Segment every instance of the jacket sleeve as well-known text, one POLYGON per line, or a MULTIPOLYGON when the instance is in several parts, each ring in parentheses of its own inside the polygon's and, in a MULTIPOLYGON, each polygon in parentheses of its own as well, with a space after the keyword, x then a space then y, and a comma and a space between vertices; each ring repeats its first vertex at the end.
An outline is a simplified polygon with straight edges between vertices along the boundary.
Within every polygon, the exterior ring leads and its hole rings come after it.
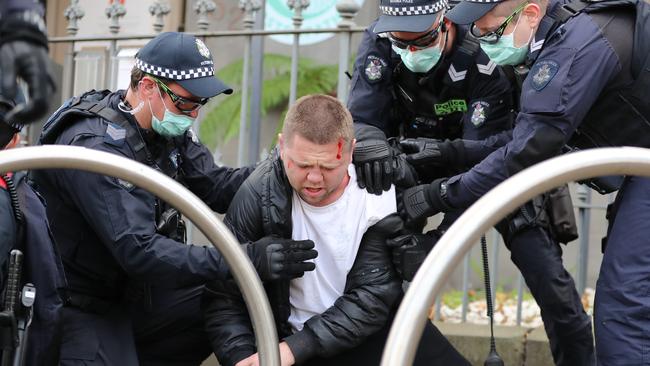
MULTIPOLYGON (((155 196, 144 190, 120 179, 79 170, 54 170, 57 188, 64 199, 71 201, 114 258, 129 276, 137 280, 162 284, 172 287, 199 284, 212 280, 226 278, 229 273, 226 263, 215 248, 182 244, 156 233, 155 214, 155 196)), ((72 144, 131 158, 123 149, 104 143, 103 137, 82 135, 70 143, 72 144)))
POLYGON ((531 165, 560 154, 563 146, 570 138, 609 81, 622 69, 615 53, 593 22, 587 17, 577 16, 565 25, 564 31, 554 34, 554 39, 547 39, 544 48, 522 86, 521 109, 516 119, 512 140, 503 147, 497 150, 468 172, 450 178, 447 184, 447 200, 453 207, 460 208, 467 207, 495 186, 512 175, 531 165))
MULTIPOLYGON (((205 321, 205 327, 213 350, 221 365, 230 366, 255 353, 257 349, 253 329, 245 303, 235 281, 214 281, 206 285, 202 300, 202 308, 205 321)), ((259 195, 248 180, 236 194, 232 204, 229 208, 224 221, 241 243, 261 238, 262 234, 259 230, 261 226, 261 217, 259 206, 259 195)))
POLYGON ((230 168, 217 166, 210 151, 200 142, 193 131, 189 130, 185 135, 180 138, 177 144, 181 158, 181 166, 184 181, 189 188, 194 193, 216 212, 221 213, 225 213, 238 189, 254 169, 254 165, 240 168, 230 168))
POLYGON ((305 322, 303 329, 285 339, 293 353, 297 364, 316 355, 327 357, 358 346, 369 336, 375 333, 386 325, 391 311, 396 305, 401 295, 401 282, 392 265, 390 248, 385 245, 386 236, 377 232, 371 227, 364 235, 354 264, 348 276, 348 282, 344 294, 335 301, 334 305, 321 314, 314 316, 305 322))
POLYGON ((348 100, 348 107, 355 123, 362 123, 376 126, 385 132, 391 128, 389 118, 393 101, 392 92, 392 73, 394 68, 390 43, 385 39, 381 38, 371 30, 375 27, 373 22, 365 31, 357 52, 348 100))
POLYGON ((488 138, 481 140, 469 140, 465 139, 452 141, 453 144, 461 144, 464 151, 463 157, 464 159, 459 163, 464 167, 469 168, 477 164, 487 157, 487 156, 501 147, 506 145, 512 138, 512 130, 507 130, 488 137, 488 138))

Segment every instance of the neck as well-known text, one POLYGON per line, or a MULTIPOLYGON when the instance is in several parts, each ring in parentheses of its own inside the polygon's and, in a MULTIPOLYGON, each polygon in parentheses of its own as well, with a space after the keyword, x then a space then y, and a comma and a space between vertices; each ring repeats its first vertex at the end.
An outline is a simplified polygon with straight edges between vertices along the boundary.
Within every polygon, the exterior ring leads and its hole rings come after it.
MULTIPOLYGON (((137 122, 140 127, 144 129, 151 129, 151 113, 146 105, 133 115, 137 122)), ((129 88, 126 93, 125 100, 132 108, 136 108, 140 104, 141 100, 136 94, 132 88, 129 88)))

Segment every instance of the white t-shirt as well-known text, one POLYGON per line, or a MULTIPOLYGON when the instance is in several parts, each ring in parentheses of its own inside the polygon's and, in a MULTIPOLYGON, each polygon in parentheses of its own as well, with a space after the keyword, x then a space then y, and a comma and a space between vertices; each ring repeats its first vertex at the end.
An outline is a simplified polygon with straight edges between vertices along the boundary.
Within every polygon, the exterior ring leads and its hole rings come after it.
POLYGON ((396 212, 396 201, 394 187, 378 196, 358 187, 354 165, 347 167, 350 180, 341 197, 336 201, 324 207, 315 207, 303 201, 294 190, 292 201, 292 239, 297 240, 312 239, 319 256, 314 261, 316 266, 314 271, 306 272, 303 277, 291 280, 290 287, 290 298, 291 312, 289 320, 294 332, 301 330, 305 321, 315 315, 322 313, 333 305, 337 298, 343 294, 347 276, 355 260, 362 237, 368 228, 389 214, 396 212))

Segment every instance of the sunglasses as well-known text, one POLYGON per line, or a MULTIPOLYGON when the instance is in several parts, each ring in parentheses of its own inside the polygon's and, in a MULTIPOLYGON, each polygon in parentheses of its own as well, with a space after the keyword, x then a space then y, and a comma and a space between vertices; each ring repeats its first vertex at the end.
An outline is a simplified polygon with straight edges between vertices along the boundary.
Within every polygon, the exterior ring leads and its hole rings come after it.
POLYGON ((388 31, 388 38, 392 44, 398 48, 402 49, 406 49, 421 50, 430 47, 432 43, 436 40, 440 32, 440 30, 443 24, 443 17, 441 17, 438 26, 430 31, 419 37, 415 39, 408 41, 396 38, 388 31))
POLYGON ((176 94, 165 84, 161 81, 156 78, 151 77, 154 81, 160 88, 163 91, 168 95, 178 110, 185 114, 189 114, 199 109, 208 102, 209 98, 203 98, 199 101, 191 100, 180 96, 176 94))
POLYGON ((528 3, 528 0, 519 6, 511 15, 507 17, 503 23, 495 30, 482 35, 480 31, 473 22, 470 28, 470 34, 479 41, 484 43, 493 44, 497 43, 502 36, 506 28, 512 21, 525 7, 528 3))

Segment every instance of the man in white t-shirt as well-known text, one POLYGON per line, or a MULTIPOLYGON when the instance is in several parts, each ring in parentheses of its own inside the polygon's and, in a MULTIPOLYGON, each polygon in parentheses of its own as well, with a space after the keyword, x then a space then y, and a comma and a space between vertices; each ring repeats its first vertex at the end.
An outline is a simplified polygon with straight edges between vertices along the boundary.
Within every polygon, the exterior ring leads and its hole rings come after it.
MULTIPOLYGON (((277 326, 282 365, 378 365, 392 318, 402 296, 401 282, 392 265, 391 250, 385 242, 403 231, 402 221, 397 215, 394 188, 380 196, 370 194, 357 186, 355 168, 351 165, 354 140, 351 115, 337 99, 324 95, 311 95, 300 99, 289 109, 279 140, 279 148, 265 161, 261 163, 236 194, 224 220, 239 239, 248 241, 272 235, 295 240, 312 240, 319 255, 314 259, 315 270, 298 279, 271 281, 265 284, 277 326)), ((240 293, 234 284, 214 283, 207 286, 203 301, 207 331, 215 353, 223 366, 255 366, 259 364, 252 326, 240 293)), ((464 365, 468 364, 431 324, 427 329, 416 358, 416 364, 464 365)))

